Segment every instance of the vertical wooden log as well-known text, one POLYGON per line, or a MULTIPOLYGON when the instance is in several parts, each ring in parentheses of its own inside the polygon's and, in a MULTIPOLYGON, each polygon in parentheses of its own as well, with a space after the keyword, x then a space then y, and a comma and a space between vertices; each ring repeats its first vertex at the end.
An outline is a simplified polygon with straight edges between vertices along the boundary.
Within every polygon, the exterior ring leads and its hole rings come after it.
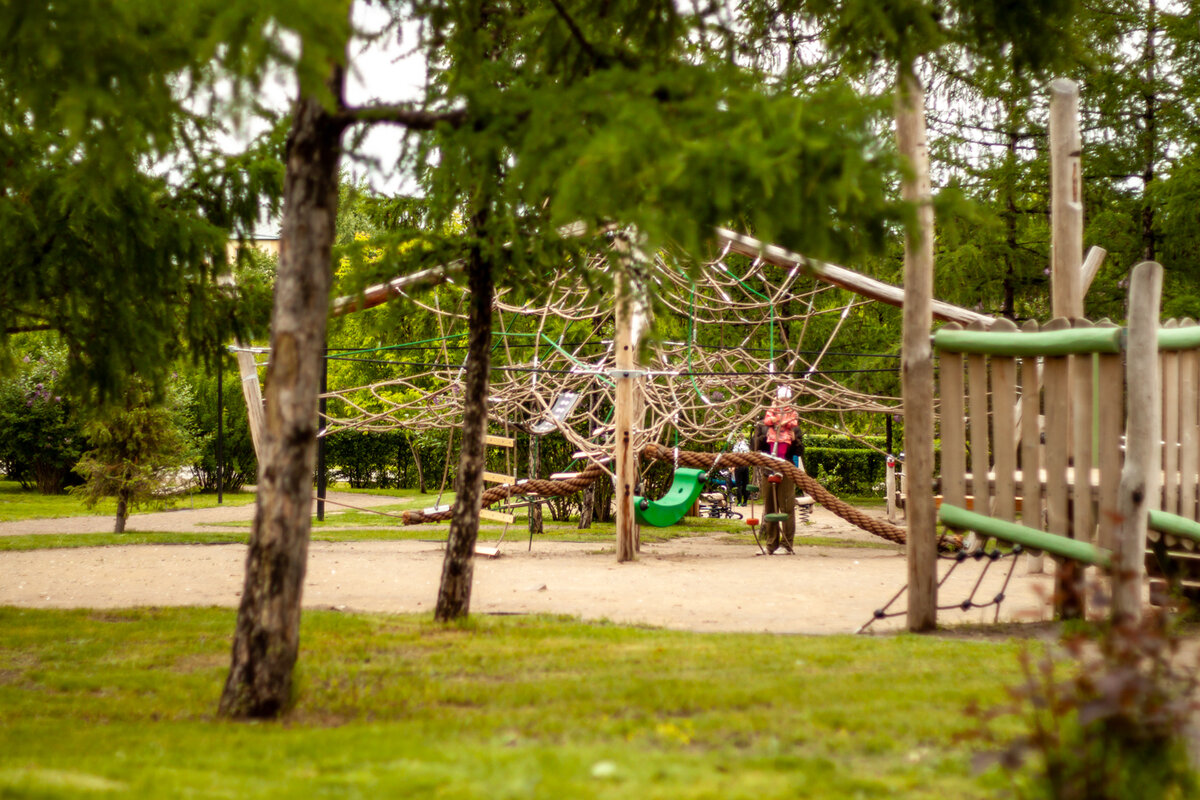
MULTIPOLYGON (((1043 527, 1041 480, 1042 453, 1040 393, 1041 385, 1041 370, 1037 358, 1028 358, 1023 361, 1021 370, 1022 392, 1021 461, 1022 473, 1022 523, 1042 531, 1043 527)), ((1044 553, 1029 557, 1028 572, 1041 573, 1044 569, 1044 553)), ((1038 331, 1038 324, 1031 320, 1022 327, 1023 331, 1032 332, 1038 331)))
POLYGON ((924 90, 911 63, 900 64, 896 100, 896 133, 899 152, 908 162, 911 171, 902 181, 902 198, 917 206, 917 231, 908 233, 905 240, 902 357, 902 389, 905 418, 908 537, 907 549, 909 602, 906 625, 910 631, 926 631, 936 627, 936 571, 937 549, 936 512, 933 494, 933 371, 930 332, 932 321, 932 291, 934 260, 934 223, 929 173, 924 90))
MULTIPOLYGON (((1066 356, 1046 357, 1044 364, 1045 418, 1045 443, 1044 456, 1046 480, 1047 531, 1063 536, 1072 536, 1068 474, 1070 447, 1069 409, 1070 359, 1066 356)), ((1061 618, 1078 618, 1084 614, 1084 599, 1081 585, 1082 572, 1074 562, 1059 560, 1056 572, 1055 611, 1061 618)), ((1067 319, 1057 318, 1046 325, 1042 330, 1061 330, 1071 327, 1067 319)))
MULTIPOLYGON (((1200 353, 1190 349, 1179 354, 1179 476, 1179 514, 1190 519, 1197 519, 1197 468, 1198 448, 1197 413, 1197 382, 1200 371, 1200 353)), ((1195 322, 1191 320, 1184 320, 1180 327, 1195 326, 1195 322)))
MULTIPOLYGON (((963 355, 952 352, 941 352, 939 356, 941 447, 941 473, 943 502, 965 508, 966 486, 965 478, 967 445, 965 423, 963 355)), ((962 327, 956 323, 949 323, 944 329, 956 330, 962 327)))
POLYGON ((1161 404, 1157 354, 1158 319, 1162 284, 1162 267, 1155 262, 1143 262, 1134 268, 1131 284, 1126 369, 1129 396, 1126 431, 1126 455, 1119 493, 1120 522, 1114 572, 1113 620, 1139 620, 1141 613, 1141 597, 1148 512, 1158 506, 1160 464, 1161 404))
MULTIPOLYGON (((988 427, 988 364, 986 356, 979 354, 968 354, 966 358, 968 399, 967 404, 969 433, 970 437, 971 487, 975 511, 985 515, 990 513, 989 468, 990 458, 988 427)), ((968 330, 987 330, 981 323, 972 323, 968 330)), ((984 541, 979 541, 979 546, 983 547, 984 541)))
MULTIPOLYGON (((1008 521, 1015 521, 1016 503, 1015 475, 1017 466, 1016 452, 1017 438, 1015 410, 1017 400, 1016 383, 1016 360, 1008 357, 992 357, 993 455, 993 470, 995 477, 994 503, 992 512, 995 517, 1008 521)), ((1007 319, 1000 319, 991 327, 993 331, 1013 332, 1017 330, 1016 325, 1007 319)))
POLYGON ((1052 313, 1054 317, 1078 318, 1083 316, 1081 265, 1083 261, 1083 214, 1081 176, 1081 140, 1078 118, 1079 89, 1075 82, 1065 79, 1055 79, 1050 86, 1050 117, 1049 124, 1051 175, 1052 271, 1052 313))
POLYGON ((895 464, 895 459, 889 450, 886 460, 885 473, 886 512, 888 521, 894 523, 896 520, 896 499, 895 495, 896 487, 895 464))
MULTIPOLYGON (((1124 393, 1115 389, 1124 384, 1122 357, 1118 354, 1099 354, 1098 359, 1098 422, 1098 449, 1096 461, 1100 474, 1099 496, 1097 506, 1097 544, 1114 551, 1116 546, 1115 533, 1119 513, 1117 500, 1122 466, 1121 438, 1123 433, 1123 409, 1124 393)), ((1114 327, 1110 321, 1104 321, 1098 324, 1103 327, 1114 327)))
MULTIPOLYGON (((1180 494, 1179 489, 1179 445, 1180 439, 1179 416, 1179 357, 1176 351, 1167 351, 1160 354, 1160 366, 1162 377, 1162 400, 1163 404, 1162 417, 1163 439, 1163 510, 1173 513, 1179 513, 1180 494)), ((1177 327, 1179 321, 1172 319, 1163 324, 1164 329, 1177 327)))
MULTIPOLYGON (((1075 538, 1094 543, 1094 524, 1092 479, 1093 455, 1093 402, 1094 360, 1091 354, 1080 354, 1071 358, 1071 390, 1072 459, 1074 470, 1073 520, 1072 527, 1075 538)), ((1086 319, 1077 319, 1072 322, 1074 328, 1090 328, 1094 325, 1086 319)))
POLYGON ((247 409, 249 426, 256 457, 260 462, 263 457, 263 431, 265 426, 264 405, 262 390, 253 353, 238 349, 235 354, 241 380, 242 392, 247 409))
POLYGON ((636 375, 636 343, 634 339, 634 300, 628 259, 619 257, 616 273, 615 344, 616 387, 615 392, 615 482, 617 562, 627 562, 636 559, 636 524, 633 503, 638 472, 633 427, 636 375))

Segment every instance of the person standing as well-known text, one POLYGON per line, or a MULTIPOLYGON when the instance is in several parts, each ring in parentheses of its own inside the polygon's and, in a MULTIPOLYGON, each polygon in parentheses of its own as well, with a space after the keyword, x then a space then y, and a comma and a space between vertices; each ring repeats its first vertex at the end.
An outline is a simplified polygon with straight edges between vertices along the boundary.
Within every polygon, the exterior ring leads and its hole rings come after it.
MULTIPOLYGON (((738 466, 733 469, 734 487, 734 501, 736 505, 741 506, 747 505, 749 497, 748 489, 750 469, 746 466, 738 466)), ((750 453, 750 446, 743 434, 732 448, 732 453, 750 453)))
MULTIPOLYGON (((767 552, 772 554, 781 547, 788 553, 792 553, 795 529, 794 507, 795 503, 795 485, 788 473, 782 473, 782 481, 772 486, 763 483, 764 513, 784 513, 788 516, 784 522, 765 522, 762 527, 767 552)), ((789 449, 795 437, 799 417, 790 402, 793 393, 788 386, 778 386, 775 404, 766 412, 762 423, 767 429, 766 439, 769 453, 792 463, 789 457, 789 449)))

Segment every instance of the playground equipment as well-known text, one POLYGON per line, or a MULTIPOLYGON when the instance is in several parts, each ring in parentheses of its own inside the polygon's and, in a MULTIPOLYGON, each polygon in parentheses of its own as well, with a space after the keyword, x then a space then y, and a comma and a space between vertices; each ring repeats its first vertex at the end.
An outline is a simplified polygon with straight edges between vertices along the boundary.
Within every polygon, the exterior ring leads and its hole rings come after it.
POLYGON ((636 516, 639 523, 656 527, 667 527, 680 521, 695 504, 704 487, 707 477, 704 471, 699 469, 682 468, 675 470, 672 484, 662 498, 653 501, 641 496, 634 496, 634 507, 636 516))
POLYGON ((1128 329, 1105 323, 1053 321, 1043 326, 997 326, 988 332, 946 326, 933 337, 940 358, 942 419, 942 501, 938 517, 949 528, 974 532, 969 549, 981 553, 991 538, 1046 553, 1057 559, 1058 612, 1066 617, 1084 613, 1083 565, 1109 570, 1114 579, 1114 614, 1137 617, 1144 567, 1183 590, 1200 586, 1188 574, 1200 533, 1197 517, 1200 510, 1200 400, 1196 379, 1200 365, 1200 329, 1193 322, 1160 327, 1157 320, 1162 267, 1147 261, 1133 271, 1128 329))

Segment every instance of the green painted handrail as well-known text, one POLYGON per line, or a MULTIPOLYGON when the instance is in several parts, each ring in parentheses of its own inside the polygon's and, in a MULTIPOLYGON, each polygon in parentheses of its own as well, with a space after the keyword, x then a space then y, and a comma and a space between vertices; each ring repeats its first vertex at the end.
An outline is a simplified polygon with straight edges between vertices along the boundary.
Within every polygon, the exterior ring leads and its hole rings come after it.
POLYGON ((1151 509, 1149 513, 1148 528, 1170 535, 1195 541, 1200 543, 1200 524, 1187 518, 1170 513, 1151 509))
POLYGON ((985 536, 993 537, 1029 548, 1045 551, 1059 557, 1107 568, 1111 565, 1112 554, 1109 550, 1081 541, 1045 532, 1015 523, 995 519, 951 505, 942 503, 938 517, 945 526, 958 530, 974 530, 985 536))
POLYGON ((1160 328, 1158 334, 1158 346, 1160 351, 1169 351, 1195 349, 1200 348, 1200 325, 1174 328, 1160 328))
POLYGON ((1022 357, 1055 356, 1094 353, 1121 353, 1127 331, 1123 328, 1084 328, 1058 331, 1020 332, 1000 332, 939 329, 933 336, 934 345, 939 351, 997 356, 1022 357))

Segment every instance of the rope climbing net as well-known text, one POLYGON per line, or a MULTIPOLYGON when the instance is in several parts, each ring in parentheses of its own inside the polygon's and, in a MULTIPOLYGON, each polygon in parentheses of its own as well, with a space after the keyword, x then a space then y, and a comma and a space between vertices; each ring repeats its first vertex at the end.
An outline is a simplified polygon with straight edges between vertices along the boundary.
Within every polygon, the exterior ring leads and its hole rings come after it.
MULTIPOLYGON (((846 430, 845 414, 898 411, 898 399, 856 387, 869 372, 895 372, 899 362, 888 356, 866 356, 861 368, 826 370, 838 335, 867 300, 808 276, 805 272, 726 253, 690 274, 664 254, 636 270, 641 291, 656 298, 660 337, 650 347, 638 374, 646 412, 638 443, 681 441, 698 444, 724 441, 758 421, 780 385, 792 388, 792 404, 808 424, 823 416, 831 430, 846 430)), ((614 311, 611 296, 598 296, 575 274, 563 271, 549 277, 537 300, 517 300, 515 291, 498 291, 494 306, 493 363, 488 400, 492 417, 519 430, 560 431, 578 451, 605 453, 614 399, 614 311)), ((460 426, 464 399, 461 387, 467 334, 466 290, 452 281, 430 292, 400 293, 417 311, 427 336, 404 344, 331 353, 331 375, 374 372, 380 379, 330 390, 326 430, 448 429, 460 426)), ((590 269, 607 270, 607 255, 593 256, 590 269)))

